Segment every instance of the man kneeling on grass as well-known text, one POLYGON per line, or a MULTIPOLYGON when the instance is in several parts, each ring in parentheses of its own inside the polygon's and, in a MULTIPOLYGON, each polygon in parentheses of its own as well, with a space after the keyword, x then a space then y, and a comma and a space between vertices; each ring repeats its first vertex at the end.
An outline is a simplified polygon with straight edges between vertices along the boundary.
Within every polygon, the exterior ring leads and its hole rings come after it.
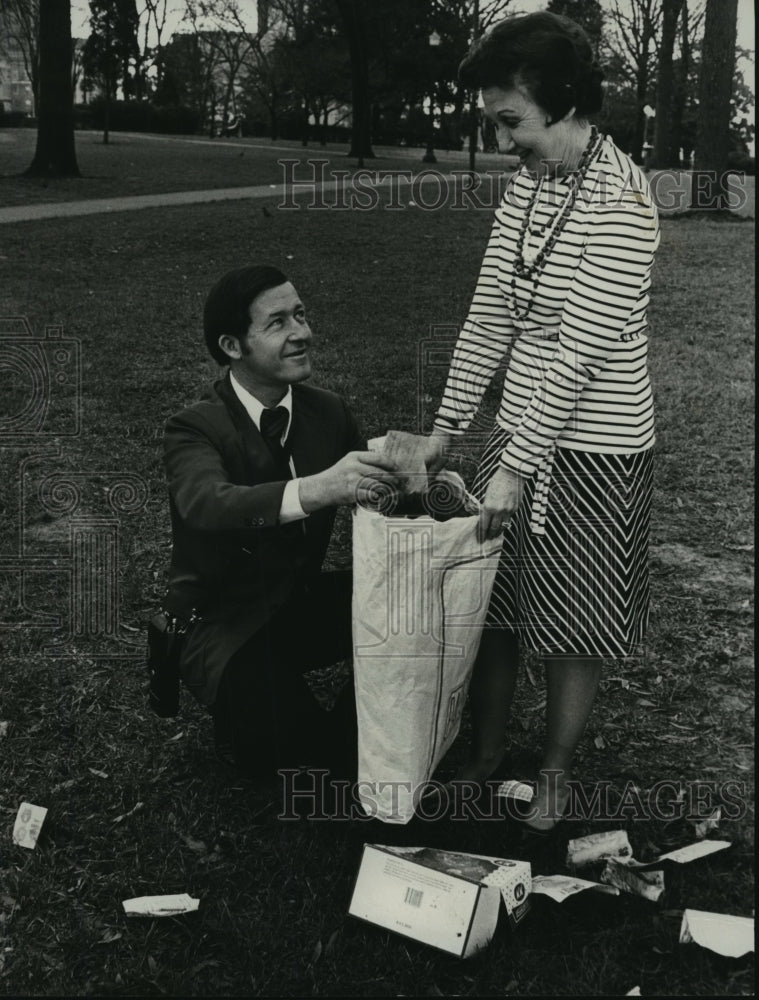
POLYGON ((351 657, 351 573, 321 571, 337 506, 355 504, 374 480, 393 481, 391 463, 368 450, 344 401, 334 393, 305 384, 311 373, 311 332, 300 297, 285 275, 272 266, 253 266, 229 272, 211 289, 204 310, 205 341, 215 361, 230 368, 202 399, 169 419, 166 429, 164 459, 169 483, 173 544, 166 612, 189 624, 182 648, 180 670, 183 680, 214 717, 217 739, 230 743, 238 764, 256 777, 273 777, 279 768, 320 765, 344 776, 355 771, 356 721, 352 685, 346 686, 332 712, 323 711, 309 690, 302 673, 351 657))

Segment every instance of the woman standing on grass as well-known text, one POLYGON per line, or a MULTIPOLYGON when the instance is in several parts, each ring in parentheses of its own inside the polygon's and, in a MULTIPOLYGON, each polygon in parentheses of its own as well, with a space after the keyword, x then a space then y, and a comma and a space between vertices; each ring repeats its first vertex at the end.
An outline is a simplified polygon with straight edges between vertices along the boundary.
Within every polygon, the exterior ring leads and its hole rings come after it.
POLYGON ((528 825, 543 832, 553 827, 567 807, 573 755, 583 733, 598 686, 602 657, 627 657, 644 638, 648 612, 647 544, 652 483, 653 408, 647 368, 646 316, 653 259, 659 240, 658 219, 644 174, 586 119, 602 107, 602 75, 583 29, 567 18, 542 12, 502 21, 475 43, 458 71, 463 86, 481 89, 486 113, 496 126, 500 151, 519 155, 521 167, 511 176, 490 237, 469 315, 460 334, 428 449, 428 466, 439 469, 454 438, 468 427, 500 362, 511 351, 499 411, 479 467, 474 490, 483 504, 479 528, 481 541, 504 533, 503 551, 470 690, 473 737, 471 756, 458 778, 482 782, 504 757, 506 723, 516 684, 520 643, 544 657, 547 683, 546 744, 528 825))

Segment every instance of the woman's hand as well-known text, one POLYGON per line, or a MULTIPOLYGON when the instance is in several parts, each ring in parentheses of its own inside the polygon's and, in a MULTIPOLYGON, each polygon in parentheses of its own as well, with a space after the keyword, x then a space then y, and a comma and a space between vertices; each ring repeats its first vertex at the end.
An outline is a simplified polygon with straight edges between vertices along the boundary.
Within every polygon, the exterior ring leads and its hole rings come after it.
POLYGON ((445 466, 447 453, 450 447, 451 435, 434 429, 428 438, 424 454, 424 458, 428 476, 432 478, 445 466))
POLYGON ((477 535, 479 543, 496 538, 507 528, 521 501, 523 493, 524 479, 512 472, 501 467, 494 474, 488 486, 479 516, 477 535))

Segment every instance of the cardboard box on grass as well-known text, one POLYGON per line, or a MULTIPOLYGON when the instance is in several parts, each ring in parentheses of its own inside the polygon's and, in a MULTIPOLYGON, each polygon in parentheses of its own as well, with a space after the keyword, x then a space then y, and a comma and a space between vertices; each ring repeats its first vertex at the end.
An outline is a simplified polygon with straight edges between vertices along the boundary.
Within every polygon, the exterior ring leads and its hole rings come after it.
POLYGON ((502 899, 511 925, 516 926, 528 909, 531 886, 531 870, 529 862, 511 860, 419 847, 395 847, 366 844, 364 850, 349 909, 351 915, 461 957, 469 957, 483 948, 493 939, 502 899))

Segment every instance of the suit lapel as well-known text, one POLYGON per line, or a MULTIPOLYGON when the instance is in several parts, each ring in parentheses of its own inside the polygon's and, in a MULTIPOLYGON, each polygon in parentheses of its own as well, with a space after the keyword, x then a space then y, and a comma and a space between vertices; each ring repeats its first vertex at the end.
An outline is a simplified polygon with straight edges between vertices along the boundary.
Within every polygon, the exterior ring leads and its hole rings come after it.
POLYGON ((215 385, 216 392, 225 405, 235 427, 237 449, 243 481, 240 485, 255 485, 263 481, 271 481, 275 476, 275 465, 270 452, 261 434, 232 388, 229 371, 226 376, 215 385))

